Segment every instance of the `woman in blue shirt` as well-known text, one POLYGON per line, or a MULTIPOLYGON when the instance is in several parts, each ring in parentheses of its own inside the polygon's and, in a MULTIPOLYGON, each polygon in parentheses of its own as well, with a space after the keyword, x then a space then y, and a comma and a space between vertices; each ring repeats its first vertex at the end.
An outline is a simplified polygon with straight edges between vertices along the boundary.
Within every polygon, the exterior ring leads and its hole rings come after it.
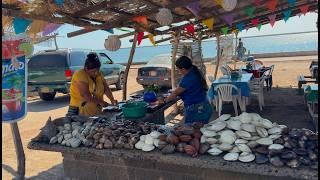
POLYGON ((186 56, 182 56, 178 58, 175 64, 179 71, 183 76, 178 86, 169 97, 165 98, 165 103, 174 99, 178 96, 180 96, 184 103, 184 107, 185 111, 184 115, 185 117, 185 124, 190 124, 194 122, 201 122, 206 124, 210 118, 212 113, 212 108, 207 97, 208 86, 205 79, 200 71, 197 67, 193 65, 191 60, 186 56))

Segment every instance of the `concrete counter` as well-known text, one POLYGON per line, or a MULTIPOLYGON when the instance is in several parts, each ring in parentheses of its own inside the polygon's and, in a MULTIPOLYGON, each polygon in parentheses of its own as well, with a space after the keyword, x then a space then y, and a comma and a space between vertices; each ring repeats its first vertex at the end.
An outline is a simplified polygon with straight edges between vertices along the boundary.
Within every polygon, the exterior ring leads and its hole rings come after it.
POLYGON ((167 155, 163 155, 158 149, 151 152, 145 152, 137 150, 109 149, 98 150, 93 148, 88 148, 84 147, 74 148, 57 145, 53 145, 31 142, 27 145, 29 149, 46 151, 61 152, 63 156, 63 163, 65 175, 71 179, 88 180, 104 180, 108 179, 125 180, 181 180, 215 180, 213 179, 222 180, 269 180, 314 179, 318 179, 318 171, 304 167, 300 167, 296 169, 286 167, 276 168, 269 164, 262 164, 235 162, 227 162, 220 156, 216 157, 208 155, 201 155, 194 158, 182 153, 178 153, 167 155))

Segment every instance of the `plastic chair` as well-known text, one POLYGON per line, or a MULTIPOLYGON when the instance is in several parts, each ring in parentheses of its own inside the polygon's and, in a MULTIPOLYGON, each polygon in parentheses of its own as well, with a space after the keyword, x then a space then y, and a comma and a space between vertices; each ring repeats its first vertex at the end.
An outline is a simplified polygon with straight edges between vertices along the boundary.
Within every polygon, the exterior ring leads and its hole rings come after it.
POLYGON ((264 96, 263 92, 264 82, 266 78, 265 74, 263 74, 262 77, 258 78, 254 78, 249 84, 250 88, 250 94, 258 97, 258 99, 260 111, 262 111, 262 107, 265 105, 264 102, 264 96))
POLYGON ((220 66, 220 69, 223 75, 227 75, 230 76, 231 75, 231 71, 230 71, 224 66, 220 66))
MULTIPOLYGON (((233 105, 236 116, 238 116, 237 101, 237 100, 240 101, 239 97, 240 97, 238 88, 234 85, 230 84, 220 84, 215 87, 215 91, 217 92, 217 100, 218 114, 219 118, 221 116, 222 106, 223 102, 233 102, 233 105), (234 95, 232 94, 232 90, 234 90, 236 91, 236 95, 234 95)), ((240 105, 240 102, 239 103, 240 105)))
POLYGON ((214 81, 214 77, 210 75, 211 76, 208 76, 209 81, 212 82, 214 81))

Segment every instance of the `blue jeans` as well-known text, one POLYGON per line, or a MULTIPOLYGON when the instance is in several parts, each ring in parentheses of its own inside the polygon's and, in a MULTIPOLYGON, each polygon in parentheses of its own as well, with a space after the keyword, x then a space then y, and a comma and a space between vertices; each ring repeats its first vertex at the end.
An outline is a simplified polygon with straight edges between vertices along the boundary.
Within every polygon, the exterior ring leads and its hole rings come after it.
POLYGON ((188 106, 185 106, 184 114, 185 118, 185 124, 191 124, 194 122, 201 122, 205 124, 207 124, 212 114, 212 107, 207 98, 206 100, 202 102, 197 104, 193 104, 188 106))

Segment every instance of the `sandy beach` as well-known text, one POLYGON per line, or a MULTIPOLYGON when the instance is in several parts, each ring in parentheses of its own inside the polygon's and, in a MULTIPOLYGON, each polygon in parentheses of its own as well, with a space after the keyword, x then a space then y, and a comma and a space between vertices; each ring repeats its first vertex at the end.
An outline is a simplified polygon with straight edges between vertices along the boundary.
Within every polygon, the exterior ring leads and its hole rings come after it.
MULTIPOLYGON (((69 100, 69 96, 59 94, 55 100, 51 102, 46 102, 42 101, 36 96, 29 98, 28 107, 28 114, 23 120, 18 123, 26 157, 26 177, 32 177, 36 179, 52 179, 49 177, 56 177, 62 171, 56 171, 59 166, 61 170, 62 157, 60 153, 30 150, 27 147, 28 142, 38 134, 41 127, 43 126, 50 115, 53 119, 64 116, 67 110, 69 100)), ((258 59, 264 62, 264 66, 268 66, 274 64, 275 68, 273 74, 273 86, 276 87, 297 88, 297 76, 301 74, 310 76, 309 67, 311 60, 317 60, 319 56, 307 56, 299 57, 292 57, 270 58, 258 59)), ((11 131, 9 124, 2 123, 2 179, 8 180, 13 178, 16 172, 17 167, 16 156, 11 131)), ((137 69, 140 65, 134 65, 130 71, 128 82, 128 95, 136 92, 142 90, 142 86, 138 85, 136 81, 137 69)), ((216 66, 210 63, 206 63, 207 75, 213 75, 215 67, 216 66)), ((121 100, 122 96, 122 91, 117 91, 113 90, 114 97, 118 100, 121 100)), ((237 67, 241 66, 242 64, 238 62, 237 67)), ((218 73, 218 77, 222 75, 220 71, 218 73)))

